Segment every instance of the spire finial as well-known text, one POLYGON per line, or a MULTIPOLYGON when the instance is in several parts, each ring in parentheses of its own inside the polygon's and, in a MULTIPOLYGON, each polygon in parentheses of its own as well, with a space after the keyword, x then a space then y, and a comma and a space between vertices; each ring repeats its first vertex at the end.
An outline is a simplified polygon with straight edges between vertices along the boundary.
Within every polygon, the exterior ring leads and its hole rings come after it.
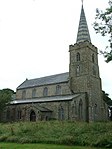
POLYGON ((82 1, 82 6, 83 4, 83 0, 82 1))

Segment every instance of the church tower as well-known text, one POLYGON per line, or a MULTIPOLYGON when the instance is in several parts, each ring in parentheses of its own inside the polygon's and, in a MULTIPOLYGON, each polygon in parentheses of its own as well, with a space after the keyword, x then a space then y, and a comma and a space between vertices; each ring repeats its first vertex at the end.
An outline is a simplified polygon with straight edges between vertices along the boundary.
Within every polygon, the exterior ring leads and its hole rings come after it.
POLYGON ((98 58, 98 52, 97 48, 93 45, 92 45, 90 36, 87 23, 83 6, 83 3, 82 5, 79 24, 78 30, 76 43, 74 45, 70 45, 69 47, 70 57, 69 71, 70 81, 70 86, 73 92, 76 93, 87 93, 89 102, 88 100, 89 121, 96 121, 103 120, 105 117, 106 119, 106 114, 104 104, 102 97, 102 88, 101 81, 99 73, 98 58))

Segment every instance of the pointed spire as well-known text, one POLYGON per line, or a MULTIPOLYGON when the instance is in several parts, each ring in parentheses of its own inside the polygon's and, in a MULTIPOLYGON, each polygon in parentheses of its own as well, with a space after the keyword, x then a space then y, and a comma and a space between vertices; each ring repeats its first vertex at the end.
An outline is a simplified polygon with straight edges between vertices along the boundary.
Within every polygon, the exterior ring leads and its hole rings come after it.
POLYGON ((76 41, 77 43, 85 41, 90 41, 91 42, 90 36, 87 23, 84 11, 83 6, 83 0, 82 1, 82 7, 80 16, 79 29, 78 27, 77 40, 76 41))

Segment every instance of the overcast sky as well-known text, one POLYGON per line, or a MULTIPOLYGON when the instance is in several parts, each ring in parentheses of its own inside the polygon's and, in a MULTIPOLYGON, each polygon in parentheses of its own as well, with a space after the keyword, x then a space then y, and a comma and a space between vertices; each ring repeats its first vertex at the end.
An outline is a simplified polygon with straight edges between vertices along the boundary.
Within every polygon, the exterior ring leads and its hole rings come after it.
MULTIPOLYGON (((81 8, 81 0, 19 0, 0 0, 0 89, 7 88, 13 89, 15 92, 18 85, 19 86, 26 78, 30 79, 61 73, 69 71, 69 45, 76 43, 76 39, 78 28, 79 20, 81 8)), ((96 0, 92 1, 88 0, 84 0, 84 8, 91 38, 93 44, 98 47, 99 50, 104 49, 107 43, 107 39, 96 34, 94 30, 92 25, 94 21, 96 8, 104 9, 108 4, 108 0, 96 0)), ((112 61, 108 64, 104 62, 103 56, 99 55, 100 76, 102 79, 102 87, 112 98, 112 61)))

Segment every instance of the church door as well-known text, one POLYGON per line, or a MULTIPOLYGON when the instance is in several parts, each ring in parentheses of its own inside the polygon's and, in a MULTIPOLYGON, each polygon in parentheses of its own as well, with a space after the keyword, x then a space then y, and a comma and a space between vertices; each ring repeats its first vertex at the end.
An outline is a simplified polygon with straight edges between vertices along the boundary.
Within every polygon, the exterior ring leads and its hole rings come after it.
POLYGON ((31 111, 30 116, 30 121, 35 122, 36 120, 36 115, 34 111, 31 111))

